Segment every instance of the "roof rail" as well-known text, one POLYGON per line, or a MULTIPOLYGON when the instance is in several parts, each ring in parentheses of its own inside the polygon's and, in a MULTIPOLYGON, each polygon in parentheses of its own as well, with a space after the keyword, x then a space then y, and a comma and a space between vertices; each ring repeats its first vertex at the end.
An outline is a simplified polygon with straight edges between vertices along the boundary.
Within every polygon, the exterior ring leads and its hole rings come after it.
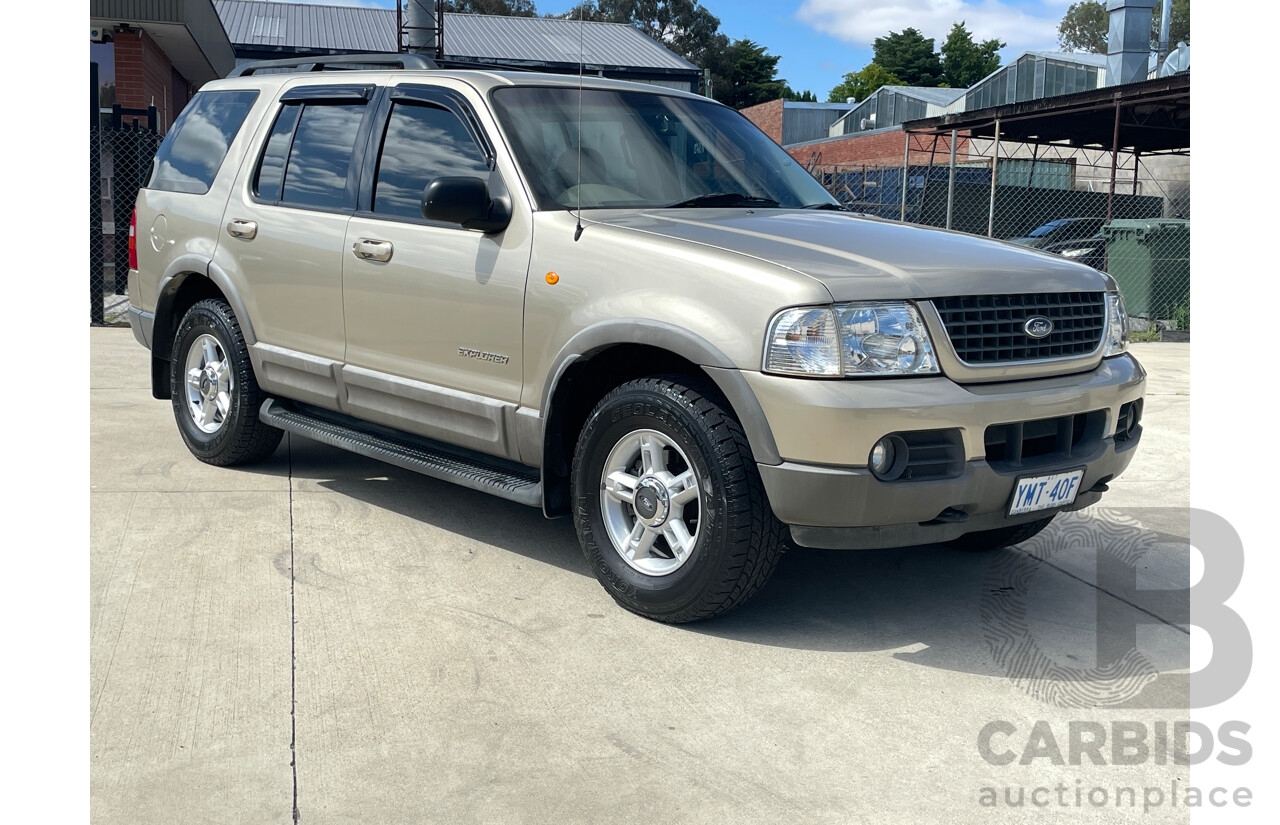
POLYGON ((315 55, 291 58, 255 61, 236 67, 227 77, 249 76, 264 70, 275 69, 290 69, 300 72, 311 72, 324 71, 330 68, 340 69, 344 68, 344 64, 377 65, 389 68, 431 70, 438 68, 436 62, 420 54, 414 53, 370 53, 366 54, 315 55))

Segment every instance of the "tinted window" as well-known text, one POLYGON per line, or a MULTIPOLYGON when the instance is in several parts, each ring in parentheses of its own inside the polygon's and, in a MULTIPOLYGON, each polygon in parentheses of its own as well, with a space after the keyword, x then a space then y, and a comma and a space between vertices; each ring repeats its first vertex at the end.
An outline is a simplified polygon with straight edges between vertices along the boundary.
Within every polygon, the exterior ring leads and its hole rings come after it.
POLYGON ((427 105, 411 105, 397 104, 392 108, 379 161, 374 193, 373 208, 374 213, 421 218, 421 200, 424 189, 432 179, 445 176, 468 176, 487 177, 489 166, 487 159, 457 115, 445 109, 427 105))
POLYGON ((356 137, 365 109, 365 105, 313 105, 304 105, 297 124, 283 184, 282 200, 290 204, 326 208, 343 207, 347 202, 347 184, 356 137))
POLYGON ((285 106, 281 111, 274 125, 263 154, 262 160, 256 175, 254 190, 264 200, 276 201, 280 199, 286 159, 291 145, 295 127, 301 110, 301 106, 285 106))
POLYGON ((154 162, 149 188, 188 193, 202 194, 208 191, 236 135, 240 129, 258 93, 244 90, 201 92, 194 97, 161 144, 154 162))

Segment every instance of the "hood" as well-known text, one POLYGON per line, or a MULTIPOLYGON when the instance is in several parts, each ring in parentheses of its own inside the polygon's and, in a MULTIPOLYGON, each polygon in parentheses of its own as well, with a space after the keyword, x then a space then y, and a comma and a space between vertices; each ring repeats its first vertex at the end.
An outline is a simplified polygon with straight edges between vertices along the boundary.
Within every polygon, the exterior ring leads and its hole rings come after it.
POLYGON ((587 213, 584 220, 722 249, 793 270, 823 282, 835 301, 904 298, 924 299, 959 295, 1031 292, 1098 291, 1109 288, 1109 277, 1089 267, 1026 247, 970 235, 830 211, 719 208, 709 209, 610 210, 587 213))

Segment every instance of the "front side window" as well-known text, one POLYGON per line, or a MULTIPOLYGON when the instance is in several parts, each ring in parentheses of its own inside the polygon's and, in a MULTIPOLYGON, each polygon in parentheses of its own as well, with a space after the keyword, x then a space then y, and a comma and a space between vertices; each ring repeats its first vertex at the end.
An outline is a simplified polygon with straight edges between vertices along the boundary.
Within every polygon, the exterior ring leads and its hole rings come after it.
POLYGON ((148 188, 201 195, 208 192, 227 153, 258 95, 258 91, 246 90, 198 92, 179 117, 157 151, 148 188))
POLYGON ((458 116, 447 109, 433 105, 396 103, 392 108, 379 158, 373 200, 373 213, 421 219, 421 201, 424 190, 430 181, 438 177, 455 176, 487 177, 490 168, 488 160, 458 116))
POLYGON ((542 210, 584 208, 646 208, 703 205, 737 205, 797 207, 835 204, 833 198, 797 162, 745 118, 727 107, 703 100, 658 93, 568 88, 515 87, 496 90, 492 95, 498 116, 542 210))

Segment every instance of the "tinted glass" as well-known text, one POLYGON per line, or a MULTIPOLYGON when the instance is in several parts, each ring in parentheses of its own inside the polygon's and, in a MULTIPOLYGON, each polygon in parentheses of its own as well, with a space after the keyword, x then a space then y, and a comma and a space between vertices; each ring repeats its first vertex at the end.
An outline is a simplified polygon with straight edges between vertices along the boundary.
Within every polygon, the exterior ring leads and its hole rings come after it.
POLYGON ((338 208, 348 204, 347 185, 355 140, 365 109, 365 105, 325 105, 312 104, 304 106, 298 121, 283 185, 282 200, 292 205, 338 208))
POLYGON ((472 176, 486 178, 489 171, 488 161, 459 118, 448 110, 432 106, 396 104, 392 109, 379 161, 374 193, 373 209, 375 213, 420 218, 422 193, 433 178, 448 176, 472 176))
POLYGON ((276 201, 280 199, 286 159, 292 140, 295 127, 302 107, 298 106, 285 106, 281 110, 273 127, 256 174, 254 190, 262 199, 276 201))
POLYGON ((162 143, 155 158, 149 188, 197 194, 207 193, 233 141, 258 95, 257 91, 203 91, 196 95, 180 116, 162 143))
POLYGON ((494 91, 496 109, 520 163, 535 192, 540 209, 674 206, 693 199, 735 194, 772 200, 785 208, 835 203, 822 186, 782 149, 744 117, 729 108, 702 99, 643 92, 557 88, 517 87, 494 91))

